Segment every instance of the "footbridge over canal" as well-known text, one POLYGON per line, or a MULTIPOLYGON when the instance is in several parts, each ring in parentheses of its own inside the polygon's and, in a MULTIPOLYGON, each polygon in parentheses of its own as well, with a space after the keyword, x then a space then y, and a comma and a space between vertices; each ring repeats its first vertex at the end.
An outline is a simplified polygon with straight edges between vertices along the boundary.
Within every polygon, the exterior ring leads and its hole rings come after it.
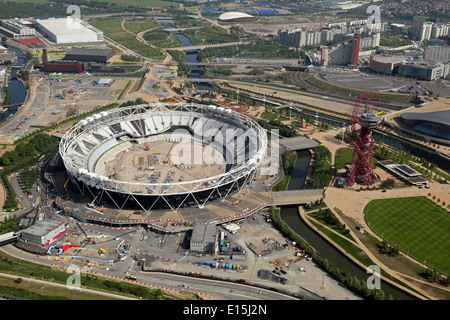
POLYGON ((16 241, 18 237, 16 233, 12 232, 7 232, 9 233, 1 234, 0 237, 0 246, 2 246, 16 241))
POLYGON ((272 201, 271 205, 275 206, 286 205, 302 205, 314 202, 323 198, 324 196, 324 189, 311 189, 307 190, 292 190, 280 191, 272 192, 273 201, 272 201))

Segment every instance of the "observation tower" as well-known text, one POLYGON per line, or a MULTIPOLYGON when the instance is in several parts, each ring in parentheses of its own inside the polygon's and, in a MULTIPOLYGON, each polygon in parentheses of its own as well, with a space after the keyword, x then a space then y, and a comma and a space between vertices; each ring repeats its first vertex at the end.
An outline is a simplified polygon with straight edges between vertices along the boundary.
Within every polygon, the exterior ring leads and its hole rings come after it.
POLYGON ((349 124, 347 127, 349 136, 352 142, 354 149, 350 170, 347 181, 347 186, 353 186, 356 182, 367 186, 373 185, 376 181, 377 177, 373 170, 373 164, 372 159, 374 144, 374 140, 372 134, 373 129, 379 127, 383 122, 382 118, 373 113, 370 95, 367 91, 363 91, 357 98, 352 115, 349 120, 349 124), (364 100, 366 107, 362 114, 358 115, 360 105, 364 100))

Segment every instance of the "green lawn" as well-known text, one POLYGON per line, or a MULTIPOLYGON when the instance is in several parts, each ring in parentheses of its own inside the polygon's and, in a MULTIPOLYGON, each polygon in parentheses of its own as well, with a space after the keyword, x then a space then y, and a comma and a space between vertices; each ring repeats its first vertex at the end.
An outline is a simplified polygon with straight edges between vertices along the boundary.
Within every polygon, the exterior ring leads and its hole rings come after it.
POLYGON ((450 275, 449 243, 450 245, 450 213, 424 197, 407 197, 405 198, 400 198, 373 200, 364 209, 366 224, 379 236, 386 240, 392 245, 398 244, 399 250, 410 255, 422 264, 426 260, 426 267, 435 268, 446 275, 450 275))
MULTIPOLYGON (((141 42, 131 35, 126 31, 122 29, 121 25, 122 19, 120 18, 104 18, 91 21, 91 23, 93 26, 103 31, 106 36, 112 39, 126 47, 134 51, 143 56, 153 59, 160 60, 164 59, 165 55, 159 49, 151 47, 141 42)), ((141 22, 135 22, 133 27, 133 22, 129 22, 125 25, 134 31, 140 30, 141 26, 142 28, 141 22)), ((149 25, 145 26, 145 28, 149 25)))
POLYGON ((336 167, 336 169, 341 169, 345 167, 345 165, 350 164, 351 164, 353 152, 353 149, 341 149, 336 154, 334 163, 336 167))
POLYGON ((262 114, 262 118, 267 120, 272 121, 278 118, 279 117, 275 114, 270 112, 265 112, 262 114))
MULTIPOLYGON (((161 0, 98 0, 98 2, 104 2, 115 3, 115 4, 128 6, 128 5, 145 7, 150 8, 155 7, 164 7, 168 8, 171 6, 178 5, 178 3, 174 2, 167 1, 161 0)), ((13 0, 16 2, 22 2, 20 3, 27 2, 40 3, 40 4, 50 2, 47 0, 13 0)))
MULTIPOLYGON (((336 155, 334 164, 335 164, 337 170, 344 168, 346 165, 350 165, 352 161, 353 151, 353 149, 341 149, 336 155)), ((374 169, 378 161, 375 157, 376 156, 372 156, 373 165, 374 169)))
POLYGON ((155 22, 143 20, 144 21, 128 21, 124 23, 124 28, 133 33, 137 34, 142 31, 148 30, 154 28, 161 27, 161 25, 155 22))

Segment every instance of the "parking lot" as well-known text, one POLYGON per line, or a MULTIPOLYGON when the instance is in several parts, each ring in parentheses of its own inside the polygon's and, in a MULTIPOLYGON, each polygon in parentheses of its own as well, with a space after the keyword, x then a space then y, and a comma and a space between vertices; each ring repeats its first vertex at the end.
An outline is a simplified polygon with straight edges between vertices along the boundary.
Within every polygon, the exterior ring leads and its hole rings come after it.
POLYGON ((7 122, 2 125, 2 131, 0 135, 1 142, 12 142, 24 135, 41 127, 50 125, 74 116, 79 112, 80 114, 115 101, 126 86, 129 80, 117 78, 110 86, 96 85, 98 79, 87 75, 81 75, 64 76, 52 75, 36 75, 32 77, 31 86, 27 100, 23 107, 20 108, 16 115, 7 122))
POLYGON ((364 72, 349 70, 343 70, 335 68, 314 68, 314 72, 322 75, 328 82, 345 87, 354 88, 354 89, 374 91, 391 93, 393 92, 411 94, 415 94, 417 89, 421 95, 426 90, 435 96, 446 97, 449 95, 450 83, 448 80, 426 81, 374 73, 369 70, 365 70, 364 72))

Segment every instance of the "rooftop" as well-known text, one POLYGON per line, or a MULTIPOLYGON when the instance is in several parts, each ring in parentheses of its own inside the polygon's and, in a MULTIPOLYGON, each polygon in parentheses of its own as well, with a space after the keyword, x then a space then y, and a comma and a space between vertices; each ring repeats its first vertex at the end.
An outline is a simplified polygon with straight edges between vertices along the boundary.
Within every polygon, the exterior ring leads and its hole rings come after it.
POLYGON ((105 48, 73 48, 66 54, 69 55, 83 55, 98 56, 102 56, 111 54, 115 53, 113 49, 108 47, 103 47, 105 48))
POLYGON ((26 229, 27 230, 23 230, 23 233, 32 234, 38 236, 42 236, 48 233, 58 227, 65 223, 64 222, 51 220, 43 220, 45 221, 40 221, 26 229))
POLYGON ((59 18, 41 19, 36 20, 37 23, 46 29, 57 35, 63 36, 64 35, 69 35, 93 33, 95 32, 83 24, 76 20, 69 17, 67 18, 59 18))
POLYGON ((225 12, 218 17, 219 20, 230 20, 240 18, 255 18, 251 15, 243 12, 225 12))
POLYGON ((447 126, 450 126, 450 109, 439 111, 424 113, 410 112, 406 112, 401 114, 400 117, 405 120, 419 120, 436 123, 447 126))
POLYGON ((214 224, 214 226, 210 225, 201 225, 203 226, 198 226, 194 227, 192 234, 191 241, 200 243, 203 242, 214 242, 216 239, 217 228, 214 224))

